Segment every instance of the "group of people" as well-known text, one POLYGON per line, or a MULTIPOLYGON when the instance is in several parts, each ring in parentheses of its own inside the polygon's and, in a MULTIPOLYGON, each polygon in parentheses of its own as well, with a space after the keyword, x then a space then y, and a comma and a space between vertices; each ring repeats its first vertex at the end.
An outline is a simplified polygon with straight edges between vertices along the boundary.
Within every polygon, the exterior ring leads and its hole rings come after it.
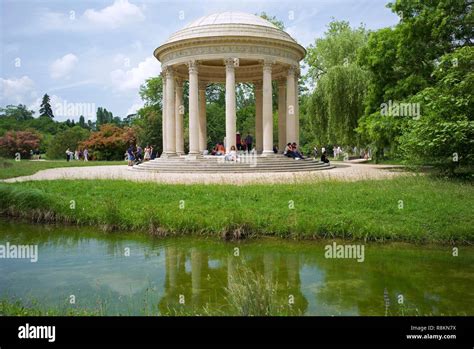
POLYGON ((89 161, 89 152, 87 148, 83 149, 84 150, 76 149, 74 152, 69 149, 71 148, 67 148, 66 152, 66 158, 67 162, 71 161, 72 160, 80 160, 89 161))
POLYGON ((334 146, 333 149, 334 158, 338 158, 339 156, 339 155, 343 154, 343 152, 340 146, 334 146))
POLYGON ((253 138, 249 133, 244 140, 243 138, 242 138, 239 131, 236 134, 236 140, 237 150, 244 151, 250 151, 252 150, 253 138))
MULTIPOLYGON (((236 146, 232 145, 229 151, 226 151, 225 145, 225 137, 223 142, 218 142, 213 148, 210 153, 210 155, 219 156, 224 156, 225 161, 237 161, 238 157, 238 152, 250 152, 255 150, 252 146, 253 142, 253 138, 249 133, 244 140, 238 131, 236 134, 236 146)), ((305 159, 296 142, 287 144, 283 153, 284 156, 295 159, 296 160, 305 159)), ((329 160, 325 148, 322 149, 321 160, 322 162, 329 163, 329 160)), ((314 147, 314 158, 317 159, 319 154, 317 147, 314 147)), ((276 154, 280 153, 277 145, 273 146, 273 152, 276 154)), ((205 151, 204 155, 207 155, 209 152, 205 151)))
POLYGON ((288 143, 287 146, 286 146, 283 154, 288 157, 292 158, 296 160, 304 159, 304 158, 297 145, 296 142, 292 142, 294 143, 288 143))
POLYGON ((131 144, 130 145, 125 154, 125 156, 129 166, 134 166, 132 165, 138 164, 142 162, 151 160, 156 158, 156 153, 154 150, 153 146, 147 145, 144 149, 139 145, 133 146, 135 145, 131 144))
POLYGON ((147 145, 144 149, 139 145, 133 146, 135 145, 131 144, 130 145, 125 154, 126 160, 128 161, 128 165, 131 166, 138 164, 144 161, 148 161, 156 158, 156 153, 154 150, 153 146, 147 145))
MULTIPOLYGON (((229 153, 233 151, 237 152, 238 151, 250 152, 254 149, 252 148, 253 142, 253 137, 249 134, 244 138, 242 138, 240 132, 236 132, 236 145, 234 150, 230 149, 228 154, 226 152, 225 146, 226 140, 225 136, 223 142, 218 142, 213 148, 210 153, 210 155, 220 156, 224 156, 229 154, 229 153)), ((204 155, 208 155, 207 150, 204 153, 204 155)))

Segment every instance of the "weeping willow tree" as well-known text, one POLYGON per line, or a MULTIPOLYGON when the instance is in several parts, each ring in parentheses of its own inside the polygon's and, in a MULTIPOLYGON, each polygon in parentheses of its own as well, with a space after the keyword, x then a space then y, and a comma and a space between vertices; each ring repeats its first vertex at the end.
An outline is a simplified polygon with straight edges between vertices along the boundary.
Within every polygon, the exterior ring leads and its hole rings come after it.
POLYGON ((363 26, 353 30, 347 22, 332 21, 329 25, 324 38, 318 39, 309 47, 306 62, 309 66, 307 78, 314 85, 314 90, 307 100, 306 112, 312 132, 315 138, 313 142, 319 144, 330 144, 353 145, 358 144, 358 138, 355 130, 364 111, 364 99, 366 94, 369 78, 368 74, 356 63, 357 51, 367 43, 367 32, 363 26))

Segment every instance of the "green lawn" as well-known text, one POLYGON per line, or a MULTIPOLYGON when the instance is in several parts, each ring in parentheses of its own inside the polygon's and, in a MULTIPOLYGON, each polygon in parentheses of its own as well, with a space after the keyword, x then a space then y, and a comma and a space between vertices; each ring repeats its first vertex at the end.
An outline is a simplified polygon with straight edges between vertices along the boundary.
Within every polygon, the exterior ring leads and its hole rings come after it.
POLYGON ((347 182, 335 181, 322 181, 314 183, 279 185, 251 185, 243 186, 221 185, 171 185, 108 180, 40 181, 0 185, 0 214, 22 217, 35 221, 68 222, 78 224, 99 225, 109 230, 118 229, 146 231, 155 234, 202 234, 230 238, 235 237, 269 235, 291 238, 334 238, 378 240, 393 240, 419 242, 470 243, 474 241, 474 187, 471 183, 429 178, 424 175, 387 180, 347 182))
POLYGON ((24 160, 18 161, 0 158, 0 179, 4 179, 22 176, 31 175, 41 170, 53 168, 66 167, 88 166, 111 165, 124 165, 127 163, 123 161, 90 161, 86 162, 82 161, 72 161, 68 162, 65 160, 50 160, 38 161, 24 160))

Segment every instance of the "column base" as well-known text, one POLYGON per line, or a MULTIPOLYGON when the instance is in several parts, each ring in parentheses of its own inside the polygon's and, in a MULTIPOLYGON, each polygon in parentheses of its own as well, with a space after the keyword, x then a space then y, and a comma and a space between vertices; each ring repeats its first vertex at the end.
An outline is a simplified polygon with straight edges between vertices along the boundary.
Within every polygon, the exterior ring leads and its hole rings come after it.
POLYGON ((202 158, 202 155, 199 153, 189 153, 185 156, 185 160, 189 161, 196 160, 202 158))
POLYGON ((176 157, 179 155, 175 152, 165 152, 167 153, 163 153, 161 157, 164 158, 176 157))
POLYGON ((277 155, 272 151, 274 150, 269 151, 271 150, 264 150, 261 155, 264 156, 273 156, 277 155))

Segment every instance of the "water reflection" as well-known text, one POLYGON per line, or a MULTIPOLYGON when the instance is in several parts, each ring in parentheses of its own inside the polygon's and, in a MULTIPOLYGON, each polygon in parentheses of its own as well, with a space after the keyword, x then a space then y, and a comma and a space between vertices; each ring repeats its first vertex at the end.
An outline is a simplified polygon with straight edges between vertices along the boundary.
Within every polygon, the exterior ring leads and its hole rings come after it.
POLYGON ((205 308, 209 313, 232 314, 231 304, 237 296, 228 291, 233 290, 257 298, 249 300, 258 302, 263 290, 254 284, 270 285, 272 302, 289 314, 326 315, 442 315, 474 315, 474 270, 474 248, 461 246, 460 257, 452 257, 449 248, 406 245, 367 245, 364 263, 353 260, 324 259, 324 243, 299 243, 276 240, 263 240, 241 243, 224 243, 211 239, 183 238, 157 239, 142 235, 118 234, 106 234, 90 229, 44 227, 0 221, 0 243, 39 244, 39 262, 35 263, 19 260, 0 259, 0 297, 34 299, 45 307, 64 307, 69 295, 74 294, 79 301, 77 306, 93 310, 99 302, 107 314, 201 314, 205 308), (236 246, 241 250, 238 256, 233 253, 236 246), (130 256, 124 254, 125 249, 130 250, 130 256))
POLYGON ((222 244, 228 251, 222 254, 222 247, 214 253, 205 248, 176 245, 163 247, 166 261, 164 296, 159 303, 160 312, 166 313, 171 309, 180 309, 186 312, 198 312, 204 308, 210 306, 216 307, 223 311, 228 310, 228 289, 232 289, 232 283, 241 281, 240 273, 249 268, 254 275, 262 275, 265 281, 275 289, 275 304, 289 307, 296 313, 304 314, 307 309, 308 302, 301 291, 301 282, 299 274, 299 257, 295 254, 282 254, 276 253, 250 254, 246 256, 234 256, 230 245, 222 244), (190 271, 186 270, 185 265, 190 262, 190 271))

